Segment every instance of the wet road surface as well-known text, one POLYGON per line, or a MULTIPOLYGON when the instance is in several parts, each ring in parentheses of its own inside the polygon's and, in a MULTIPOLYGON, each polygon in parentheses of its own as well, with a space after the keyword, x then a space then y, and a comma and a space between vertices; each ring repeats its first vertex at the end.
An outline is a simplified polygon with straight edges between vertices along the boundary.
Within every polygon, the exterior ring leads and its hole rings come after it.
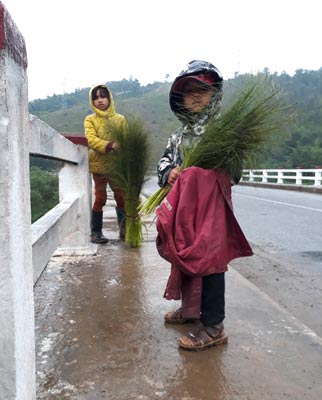
POLYGON ((162 299, 170 268, 169 264, 158 255, 155 246, 155 227, 148 222, 144 231, 145 241, 140 249, 131 249, 117 239, 115 210, 108 206, 104 212, 104 233, 112 240, 106 245, 99 246, 97 255, 92 257, 53 257, 35 288, 37 383, 37 399, 56 400, 74 399, 81 400, 94 400, 98 399, 119 400, 139 399, 144 400, 164 399, 177 400, 281 400, 322 400, 322 340, 308 328, 282 309, 232 268, 227 274, 227 302, 225 326, 229 337, 228 344, 199 352, 188 352, 178 348, 178 338, 189 330, 189 326, 164 325, 163 318, 165 312, 175 308, 180 304, 162 299))

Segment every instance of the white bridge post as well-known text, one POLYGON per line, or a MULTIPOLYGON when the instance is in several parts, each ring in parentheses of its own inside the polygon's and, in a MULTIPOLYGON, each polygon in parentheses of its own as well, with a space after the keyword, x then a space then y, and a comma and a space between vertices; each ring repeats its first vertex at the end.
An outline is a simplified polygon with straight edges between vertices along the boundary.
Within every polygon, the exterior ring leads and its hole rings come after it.
POLYGON ((17 29, 4 5, 0 1, 0 222, 0 399, 7 400, 32 400, 36 399, 34 317, 32 249, 29 170, 28 131, 28 108, 27 59, 25 41, 17 29))

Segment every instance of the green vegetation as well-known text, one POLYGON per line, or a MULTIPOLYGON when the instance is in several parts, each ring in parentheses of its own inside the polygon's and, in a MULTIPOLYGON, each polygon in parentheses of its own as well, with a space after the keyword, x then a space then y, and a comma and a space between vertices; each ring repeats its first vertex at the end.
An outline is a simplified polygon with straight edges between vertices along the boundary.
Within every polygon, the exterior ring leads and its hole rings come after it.
MULTIPOLYGON (((191 166, 199 167, 205 169, 223 169, 229 172, 234 181, 239 181, 243 167, 251 168, 255 166, 260 150, 270 142, 273 134, 283 135, 285 127, 290 120, 290 107, 286 102, 280 91, 274 84, 274 80, 266 76, 258 76, 242 82, 242 85, 233 97, 233 101, 221 111, 220 115, 212 115, 207 122, 204 134, 194 143, 183 149, 184 159, 180 169, 184 169, 191 166)), ((160 188, 139 206, 140 216, 146 216, 152 213, 171 189, 171 185, 160 188)))
MULTIPOLYGON (((298 70, 293 76, 283 73, 279 75, 270 73, 267 69, 261 75, 268 75, 272 77, 285 96, 291 107, 294 115, 288 127, 288 135, 276 133, 270 145, 263 150, 257 159, 256 168, 314 168, 322 165, 322 68, 316 71, 298 70)), ((119 81, 106 82, 113 94, 117 112, 124 114, 127 118, 138 117, 144 121, 150 134, 151 149, 149 170, 156 171, 156 165, 166 145, 169 135, 179 126, 179 122, 170 110, 168 98, 171 82, 157 82, 142 87, 136 79, 125 80, 119 81)), ((56 95, 42 99, 35 100, 29 103, 29 111, 63 134, 84 134, 83 123, 85 116, 92 112, 88 102, 88 96, 89 88, 84 88, 68 94, 56 95)), ((41 169, 48 170, 43 172, 32 170, 32 195, 33 221, 45 213, 42 204, 46 204, 48 211, 50 202, 48 198, 49 190, 54 188, 53 182, 57 177, 48 166, 41 165, 41 169)), ((244 80, 249 78, 249 75, 240 75, 236 74, 236 78, 226 80, 224 86, 224 107, 233 102, 239 87, 244 80)), ((55 198, 53 202, 58 201, 58 189, 52 193, 55 198)))
POLYGON ((42 158, 30 157, 30 180, 31 202, 32 223, 44 215, 49 210, 59 203, 58 174, 58 170, 62 163, 52 160, 44 159, 42 158))
POLYGON ((112 130, 112 136, 119 144, 118 154, 115 159, 113 171, 112 170, 113 179, 118 187, 122 189, 125 195, 126 228, 125 241, 130 247, 138 247, 142 245, 143 236, 142 233, 142 223, 138 211, 138 206, 140 203, 141 190, 147 173, 148 165, 150 144, 149 137, 149 132, 141 119, 128 119, 128 128, 126 134, 119 128, 112 130))
MULTIPOLYGON (((285 73, 280 75, 272 74, 277 84, 285 94, 286 98, 293 107, 296 117, 289 126, 289 137, 280 137, 276 136, 270 148, 266 149, 258 160, 257 168, 295 168, 299 166, 306 168, 313 168, 322 164, 322 68, 316 71, 297 70, 293 77, 285 73)), ((113 93, 117 112, 121 113, 128 117, 140 117, 146 124, 151 134, 151 141, 152 145, 150 161, 150 169, 155 170, 157 162, 166 144, 168 136, 180 124, 169 108, 168 96, 171 83, 165 82, 158 82, 142 87, 136 79, 118 81, 107 82, 113 93)), ((45 99, 32 101, 29 105, 30 112, 44 121, 61 133, 83 134, 83 121, 86 115, 92 112, 88 103, 88 94, 89 88, 78 89, 73 93, 52 96, 45 99)), ((224 86, 224 104, 231 102, 236 91, 244 79, 249 78, 249 75, 236 75, 235 79, 227 79, 224 86)), ((262 74, 269 75, 269 71, 265 70, 262 74)))
POLYGON ((58 187, 58 175, 47 171, 45 171, 38 167, 33 166, 30 170, 31 203, 32 223, 34 222, 42 216, 49 210, 58 204, 59 200, 58 187))

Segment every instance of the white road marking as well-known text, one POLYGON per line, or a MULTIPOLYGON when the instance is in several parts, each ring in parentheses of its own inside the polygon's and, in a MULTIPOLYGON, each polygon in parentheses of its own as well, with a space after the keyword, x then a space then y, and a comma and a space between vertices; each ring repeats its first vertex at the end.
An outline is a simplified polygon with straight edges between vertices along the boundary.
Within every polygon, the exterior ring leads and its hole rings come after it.
POLYGON ((300 208, 313 211, 322 212, 322 209, 318 209, 309 207, 302 206, 289 203, 286 203, 278 201, 265 199, 247 195, 240 194, 238 193, 234 193, 234 195, 242 197, 244 197, 258 200, 272 203, 289 206, 293 207, 300 208))

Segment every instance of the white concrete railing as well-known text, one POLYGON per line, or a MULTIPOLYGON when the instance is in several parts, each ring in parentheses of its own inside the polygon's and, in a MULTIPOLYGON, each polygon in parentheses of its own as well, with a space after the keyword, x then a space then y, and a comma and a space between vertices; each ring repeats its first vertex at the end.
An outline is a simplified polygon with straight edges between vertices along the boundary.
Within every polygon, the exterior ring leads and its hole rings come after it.
POLYGON ((267 183, 287 185, 305 185, 317 187, 322 187, 322 168, 308 169, 302 169, 298 168, 296 169, 269 169, 247 170, 243 170, 241 182, 250 182, 267 183))
POLYGON ((11 400, 36 400, 35 336, 33 286, 58 246, 63 246, 60 250, 74 253, 91 251, 89 240, 91 182, 88 167, 87 148, 75 145, 46 124, 28 113, 27 59, 25 41, 0 0, 0 289, 0 399, 11 400), (31 226, 29 159, 30 154, 53 158, 64 161, 64 165, 59 174, 59 192, 60 202, 57 206, 31 226))
POLYGON ((88 151, 85 147, 75 145, 45 123, 34 116, 29 115, 29 155, 40 156, 64 161, 64 165, 59 174, 59 204, 34 223, 32 225, 33 282, 36 282, 49 261, 53 253, 78 254, 92 254, 95 250, 90 242, 89 233, 91 201, 91 181, 88 169, 88 151))

